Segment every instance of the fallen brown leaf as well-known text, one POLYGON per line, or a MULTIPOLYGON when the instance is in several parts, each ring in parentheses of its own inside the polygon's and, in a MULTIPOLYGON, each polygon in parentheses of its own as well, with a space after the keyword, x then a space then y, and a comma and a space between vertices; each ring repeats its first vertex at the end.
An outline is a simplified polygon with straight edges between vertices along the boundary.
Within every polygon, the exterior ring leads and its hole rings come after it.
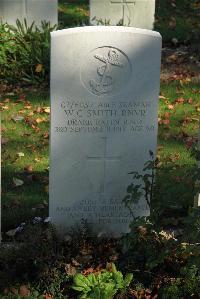
POLYGON ((32 173, 33 171, 33 167, 30 165, 28 165, 24 167, 24 172, 28 174, 32 173))
POLYGON ((7 105, 3 106, 2 105, 2 110, 8 110, 9 108, 9 106, 5 106, 7 105))
POLYGON ((25 105, 24 108, 25 109, 31 110, 30 109, 33 107, 29 104, 27 105, 25 105))
POLYGON ((40 132, 40 128, 36 126, 33 124, 31 126, 34 130, 36 133, 40 132))
POLYGON ((184 103, 185 101, 185 99, 181 97, 179 98, 174 102, 177 103, 184 103))
POLYGON ((45 113, 49 114, 50 112, 50 107, 44 107, 43 110, 45 113))
POLYGON ((21 285, 19 289, 19 295, 23 297, 26 297, 30 295, 30 291, 28 287, 28 286, 25 285, 21 285))
POLYGON ((193 99, 191 98, 190 98, 186 101, 190 104, 194 103, 193 102, 193 99))
POLYGON ((168 109, 173 110, 174 109, 174 105, 170 104, 168 105, 168 109))
POLYGON ((37 118, 36 121, 38 124, 41 123, 46 122, 48 120, 44 117, 40 118, 37 118))
POLYGON ((76 273, 77 272, 75 267, 70 264, 66 264, 65 268, 66 274, 70 276, 74 276, 76 273))
POLYGON ((40 73, 43 69, 43 65, 41 64, 37 64, 35 70, 36 73, 40 73))
POLYGON ((46 132, 41 136, 45 139, 48 139, 49 138, 49 134, 50 133, 46 132))
POLYGON ((24 117, 19 115, 15 115, 17 116, 12 116, 14 117, 10 118, 16 122, 24 120, 24 117))
POLYGON ((11 99, 7 98, 2 102, 7 103, 11 102, 10 101, 10 100, 11 99))
POLYGON ((170 120, 168 119, 163 119, 162 122, 162 124, 167 125, 171 124, 170 123, 170 120))

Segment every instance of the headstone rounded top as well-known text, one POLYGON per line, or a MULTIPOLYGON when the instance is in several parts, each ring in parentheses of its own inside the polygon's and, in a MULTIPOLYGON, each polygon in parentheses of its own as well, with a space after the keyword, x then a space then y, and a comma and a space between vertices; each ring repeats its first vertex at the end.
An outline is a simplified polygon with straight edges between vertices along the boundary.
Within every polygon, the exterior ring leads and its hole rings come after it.
POLYGON ((60 30, 55 31, 51 32, 51 36, 53 37, 56 36, 60 36, 68 34, 72 34, 82 32, 89 32, 87 33, 96 32, 113 32, 128 33, 141 34, 150 36, 158 38, 161 38, 161 36, 159 32, 146 29, 136 28, 136 27, 116 26, 85 26, 83 27, 78 27, 60 30))

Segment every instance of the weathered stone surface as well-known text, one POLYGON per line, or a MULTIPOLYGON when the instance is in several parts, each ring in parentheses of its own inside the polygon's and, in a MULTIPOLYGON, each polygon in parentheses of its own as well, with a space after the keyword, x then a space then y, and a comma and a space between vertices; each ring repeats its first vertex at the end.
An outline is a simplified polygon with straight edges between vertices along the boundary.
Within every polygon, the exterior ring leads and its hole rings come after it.
POLYGON ((41 21, 49 21, 52 25, 57 24, 58 20, 58 1, 56 0, 1 0, 0 3, 0 17, 2 21, 12 25, 16 25, 16 21, 18 18, 21 22, 25 19, 26 19, 29 26, 33 21, 34 21, 36 25, 40 26, 41 25, 41 21))
POLYGON ((102 1, 96 0, 90 0, 90 23, 94 25, 118 25, 120 24, 125 26, 129 26, 141 28, 146 29, 153 29, 155 9, 155 0, 100 0, 102 1))
MULTIPOLYGON (((144 164, 149 158, 149 150, 156 153, 157 133, 157 117, 160 67, 161 39, 160 35, 156 32, 128 27, 119 27, 92 26, 58 31, 52 33, 51 56, 51 143, 50 176, 50 215, 53 222, 63 231, 84 219, 91 223, 97 232, 119 234, 128 230, 129 223, 132 218, 129 212, 124 206, 122 200, 126 194, 126 189, 132 178, 129 172, 143 169, 144 164)), ((143 197, 134 208, 135 217, 149 215, 149 209, 143 197)))

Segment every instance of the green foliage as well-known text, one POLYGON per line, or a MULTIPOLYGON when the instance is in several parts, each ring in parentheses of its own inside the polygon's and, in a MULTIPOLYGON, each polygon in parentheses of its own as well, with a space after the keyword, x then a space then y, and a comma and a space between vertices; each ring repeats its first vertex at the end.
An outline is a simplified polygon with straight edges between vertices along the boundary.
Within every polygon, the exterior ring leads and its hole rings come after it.
POLYGON ((49 23, 45 22, 41 22, 41 28, 39 28, 32 23, 29 27, 25 19, 23 23, 17 20, 16 27, 6 24, 0 24, 0 78, 5 81, 14 82, 26 82, 31 84, 44 82, 48 83, 49 78, 50 64, 50 32, 56 28, 56 26, 51 27, 49 23))
MULTIPOLYGON (((6 296, 1 296, 0 294, 0 299, 20 299, 24 298, 24 297, 24 296, 10 294, 6 296)), ((39 296, 29 295, 31 296, 26 296, 25 298, 28 299, 43 299, 44 297, 45 296, 41 296, 37 297, 39 296)))
MULTIPOLYGON (((0 250, 0 265, 1 269, 0 274, 0 286, 8 286, 26 281, 32 282, 33 279, 36 286, 39 282, 43 282, 43 288, 47 290, 48 288, 56 292, 59 284, 58 279, 62 280, 62 275, 59 275, 59 267, 55 272, 54 261, 53 257, 57 254, 56 247, 59 244, 53 227, 52 227, 47 224, 37 223, 39 224, 28 224, 24 227, 24 231, 16 238, 14 245, 3 246, 0 250)), ((65 279, 66 281, 66 274, 65 279)))
POLYGON ((122 267, 124 263, 129 264, 133 268, 139 268, 141 272, 146 271, 156 271, 159 267, 171 269, 171 271, 178 269, 179 265, 179 260, 175 257, 174 253, 175 247, 178 252, 178 244, 176 240, 172 238, 167 239, 163 232, 160 233, 155 231, 155 227, 152 223, 147 220, 143 218, 137 218, 130 224, 131 231, 127 234, 121 239, 121 243, 123 250, 124 254, 124 258, 121 265, 122 267))
POLYGON ((200 276, 199 269, 194 265, 191 267, 184 267, 182 270, 183 277, 179 278, 176 278, 173 282, 173 283, 162 289, 162 294, 161 298, 164 299, 185 298, 199 298, 200 290, 200 276))
POLYGON ((155 173, 155 163, 154 159, 153 154, 150 150, 149 152, 150 156, 150 160, 145 163, 142 174, 139 173, 134 171, 135 172, 128 173, 133 175, 133 177, 134 183, 131 183, 127 188, 127 193, 128 193, 123 200, 123 203, 124 201, 126 207, 129 208, 130 211, 134 218, 134 205, 137 204, 141 197, 144 195, 146 202, 150 208, 150 203, 153 196, 153 192, 155 173), (135 183, 136 179, 138 182, 138 184, 135 183))
POLYGON ((59 28, 61 29, 65 28, 74 27, 85 25, 89 25, 89 7, 88 3, 85 2, 88 2, 84 0, 82 1, 76 1, 76 4, 72 1, 70 1, 71 3, 64 1, 60 1, 59 4, 59 28))
POLYGON ((116 270, 115 264, 112 264, 112 268, 110 272, 106 269, 96 275, 92 273, 87 276, 80 274, 76 274, 74 278, 74 283, 72 287, 75 291, 81 292, 79 298, 84 299, 82 298, 93 299, 111 299, 120 291, 121 293, 126 291, 127 288, 130 284, 133 278, 133 275, 129 273, 124 278, 121 272, 116 270))

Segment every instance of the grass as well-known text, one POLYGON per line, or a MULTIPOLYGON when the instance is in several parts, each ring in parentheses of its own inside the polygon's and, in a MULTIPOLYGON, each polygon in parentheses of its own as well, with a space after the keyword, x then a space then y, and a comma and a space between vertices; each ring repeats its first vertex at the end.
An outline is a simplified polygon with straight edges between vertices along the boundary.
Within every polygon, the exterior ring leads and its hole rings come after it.
POLYGON ((88 1, 68 1, 60 0, 59 3, 59 24, 61 28, 69 27, 80 26, 84 24, 88 24, 89 22, 89 6, 87 2, 88 1))
MULTIPOLYGON (((2 202, 3 206, 2 213, 2 224, 4 232, 35 216, 48 215, 48 167, 49 163, 48 158, 49 154, 48 150, 49 112, 49 95, 45 92, 39 93, 38 91, 30 93, 28 91, 25 95, 5 96, 1 105, 2 113, 3 146, 2 151, 2 202), (23 181, 23 185, 19 186, 14 186, 13 177, 23 181), (23 119, 17 120, 19 115, 23 119)), ((159 196, 157 204, 163 211, 176 201, 177 206, 183 206, 187 207, 192 204, 193 200, 194 185, 190 178, 187 178, 188 171, 192 171, 196 164, 196 160, 192 150, 195 145, 198 126, 198 113, 199 105, 198 100, 197 85, 190 83, 181 86, 179 82, 173 83, 163 83, 161 86, 161 97, 159 101, 159 113, 158 154, 160 167, 162 174, 158 179, 160 190, 159 196), (164 171, 170 167, 170 171, 164 171)))
POLYGON ((12 228, 31 217, 38 216, 48 213, 46 208, 48 200, 47 186, 48 184, 48 155, 49 157, 48 148, 49 112, 46 108, 47 113, 41 108, 49 106, 48 94, 44 93, 40 95, 27 93, 26 97, 17 95, 19 96, 6 97, 1 108, 3 109, 2 118, 3 142, 2 155, 3 159, 2 164, 2 183, 3 213, 2 223, 4 230, 12 228), (21 182, 14 183, 12 178, 21 180, 24 184, 20 186, 14 186, 21 182))

